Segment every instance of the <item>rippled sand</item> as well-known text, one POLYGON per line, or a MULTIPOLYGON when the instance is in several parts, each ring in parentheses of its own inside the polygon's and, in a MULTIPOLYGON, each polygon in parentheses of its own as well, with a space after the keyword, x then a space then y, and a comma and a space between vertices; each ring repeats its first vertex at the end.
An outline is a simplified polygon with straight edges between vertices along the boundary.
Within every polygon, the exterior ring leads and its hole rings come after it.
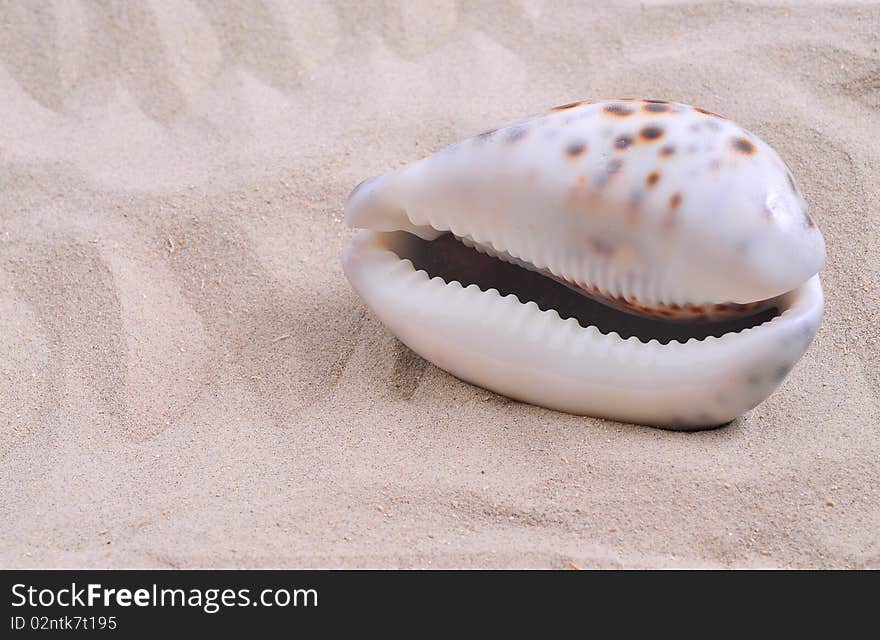
POLYGON ((48 1, 0 2, 0 535, 0 567, 183 567, 482 567, 880 567, 880 324, 878 320, 880 269, 880 5, 634 3, 614 9, 544 8, 539 2, 501 3, 329 3, 248 2, 236 11, 207 1, 125 3, 48 1), (458 381, 407 351, 365 308, 342 276, 337 255, 351 234, 341 223, 342 203, 354 184, 470 134, 574 99, 649 96, 692 103, 733 118, 775 146, 797 175, 828 243, 826 319, 812 348, 776 393, 751 413, 719 431, 683 434, 570 416, 512 402, 458 381))

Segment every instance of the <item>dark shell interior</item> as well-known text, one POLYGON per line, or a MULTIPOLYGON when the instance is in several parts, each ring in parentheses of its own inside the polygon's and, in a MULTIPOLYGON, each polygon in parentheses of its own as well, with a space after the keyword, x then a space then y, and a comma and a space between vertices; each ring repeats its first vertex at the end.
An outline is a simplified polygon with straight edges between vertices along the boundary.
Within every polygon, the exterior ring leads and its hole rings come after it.
POLYGON ((634 336, 645 342, 655 338, 664 344, 674 340, 684 342, 691 338, 719 337, 730 332, 735 332, 767 322, 779 314, 778 308, 772 307, 744 317, 719 321, 694 323, 669 321, 635 315, 610 307, 544 275, 484 254, 461 243, 451 234, 446 234, 430 242, 406 233, 409 237, 397 254, 403 259, 409 259, 417 270, 424 270, 432 277, 438 276, 447 282, 458 281, 463 287, 474 283, 483 290, 495 288, 503 295, 515 294, 522 303, 533 301, 543 310, 555 309, 563 319, 574 318, 584 327, 595 326, 604 333, 616 332, 623 338, 634 336))

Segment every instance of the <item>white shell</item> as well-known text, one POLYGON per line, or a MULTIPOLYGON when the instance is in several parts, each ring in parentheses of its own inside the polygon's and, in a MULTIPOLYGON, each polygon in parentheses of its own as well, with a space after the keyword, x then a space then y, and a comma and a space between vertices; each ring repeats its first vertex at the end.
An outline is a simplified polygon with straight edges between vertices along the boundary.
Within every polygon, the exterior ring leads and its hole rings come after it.
POLYGON ((458 377, 517 399, 564 411, 660 426, 691 428, 722 424, 755 406, 773 391, 809 346, 821 319, 823 300, 818 275, 826 252, 821 234, 809 218, 799 189, 779 156, 762 141, 727 120, 684 105, 645 100, 572 105, 470 139, 355 188, 346 206, 346 222, 364 229, 343 252, 343 268, 353 286, 386 325, 415 352, 458 377), (720 337, 663 344, 608 334, 511 297, 429 277, 398 256, 401 230, 430 239, 449 231, 473 244, 605 294, 646 305, 750 303, 778 296, 779 316, 764 324, 720 337))

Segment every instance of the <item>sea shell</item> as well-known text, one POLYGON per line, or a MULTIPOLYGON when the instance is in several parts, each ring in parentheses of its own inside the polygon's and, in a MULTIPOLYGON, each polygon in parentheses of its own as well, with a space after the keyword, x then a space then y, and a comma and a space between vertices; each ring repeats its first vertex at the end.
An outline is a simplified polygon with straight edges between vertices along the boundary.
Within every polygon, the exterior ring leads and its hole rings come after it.
POLYGON ((651 99, 569 104, 457 143, 428 157, 357 185, 346 203, 345 222, 361 230, 342 253, 347 279, 385 325, 415 352, 459 378, 516 399, 566 412, 679 429, 702 428, 726 423, 762 402, 780 383, 809 346, 822 318, 823 298, 818 273, 825 259, 825 244, 791 172, 771 147, 734 123, 699 108, 651 99))

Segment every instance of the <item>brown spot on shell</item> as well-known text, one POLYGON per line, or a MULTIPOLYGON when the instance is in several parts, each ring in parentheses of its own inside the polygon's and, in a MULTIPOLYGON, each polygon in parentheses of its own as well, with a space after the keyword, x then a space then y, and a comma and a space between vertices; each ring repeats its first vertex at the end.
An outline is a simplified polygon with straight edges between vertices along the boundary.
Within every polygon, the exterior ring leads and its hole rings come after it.
POLYGON ((633 136, 627 135, 621 135, 616 139, 614 143, 614 147, 619 150, 625 150, 629 148, 634 142, 633 136))
POLYGON ((747 139, 743 137, 736 137, 731 140, 731 147, 737 152, 746 155, 753 155, 756 151, 755 145, 747 139))
POLYGON ((655 125, 650 125, 641 129, 639 134, 642 139, 650 142, 654 142, 660 139, 664 134, 663 128, 655 125))
POLYGON ((634 110, 630 106, 622 104, 615 104, 606 105, 603 110, 606 113, 618 117, 627 117, 633 114, 634 110))
POLYGON ((660 178, 660 173, 656 169, 648 174, 646 179, 646 183, 648 186, 652 186, 656 185, 660 178))
POLYGON ((671 156, 675 153, 675 147, 672 145, 666 145, 659 150, 658 154, 662 157, 667 158, 671 156))
POLYGON ((572 158, 576 158, 584 154, 587 150, 587 144, 580 142, 573 142, 566 147, 566 154, 572 158))
POLYGON ((648 103, 643 106, 643 110, 647 112, 656 114, 669 112, 671 109, 669 105, 665 103, 656 102, 650 101, 645 101, 648 103))
POLYGON ((609 257, 614 254, 615 251, 613 246, 604 240, 599 238, 590 238, 589 243, 592 250, 596 253, 605 257, 609 257))
POLYGON ((614 158, 608 162, 607 167, 607 172, 610 174, 614 174, 618 173, 621 169, 623 164, 622 160, 618 158, 614 158))
POLYGON ((680 192, 676 192, 670 197, 669 202, 669 206, 670 210, 676 210, 681 204, 682 200, 682 196, 680 192))
POLYGON ((578 101, 554 107, 550 111, 561 111, 570 109, 575 108, 586 103, 582 101, 578 101))

